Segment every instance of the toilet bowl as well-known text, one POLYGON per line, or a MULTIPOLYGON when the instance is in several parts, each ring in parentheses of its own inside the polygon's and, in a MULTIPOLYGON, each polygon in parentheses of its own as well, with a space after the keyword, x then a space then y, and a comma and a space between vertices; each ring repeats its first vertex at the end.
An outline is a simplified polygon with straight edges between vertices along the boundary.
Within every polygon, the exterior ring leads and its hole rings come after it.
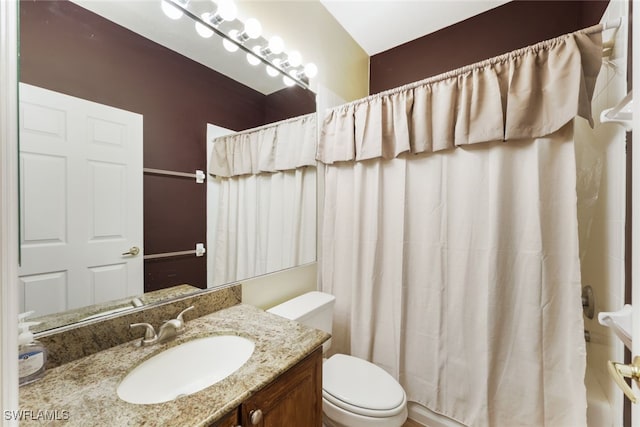
POLYGON ((327 427, 398 427, 402 426, 407 417, 407 404, 406 395, 403 389, 397 381, 385 371, 379 367, 362 359, 342 354, 336 354, 323 363, 323 413, 327 427))
MULTIPOLYGON (((323 421, 327 427, 402 427, 408 416, 406 395, 400 384, 384 370, 371 362, 345 354, 336 354, 323 362, 323 387, 322 391, 323 421)), ((320 292, 309 292, 272 308, 267 311, 285 318, 331 333, 335 296, 320 292)), ((322 346, 325 353, 330 348, 330 340, 322 346)))

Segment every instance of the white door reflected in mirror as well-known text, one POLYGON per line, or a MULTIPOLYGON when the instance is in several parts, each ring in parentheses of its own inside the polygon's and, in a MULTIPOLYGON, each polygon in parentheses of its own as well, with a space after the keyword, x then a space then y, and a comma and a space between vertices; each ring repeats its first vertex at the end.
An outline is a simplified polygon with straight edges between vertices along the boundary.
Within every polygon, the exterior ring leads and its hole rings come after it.
POLYGON ((142 151, 143 119, 141 115, 21 83, 20 88, 20 203, 21 265, 19 271, 20 311, 33 310, 40 316, 143 293, 143 258, 136 256, 143 238, 142 174, 142 151))

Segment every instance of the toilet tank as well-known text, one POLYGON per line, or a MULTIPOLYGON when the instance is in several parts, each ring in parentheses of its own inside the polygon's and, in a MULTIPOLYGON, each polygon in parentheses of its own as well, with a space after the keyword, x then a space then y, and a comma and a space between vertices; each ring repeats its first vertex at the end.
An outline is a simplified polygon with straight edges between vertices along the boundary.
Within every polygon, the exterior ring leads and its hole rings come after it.
MULTIPOLYGON (((313 291, 294 298, 267 310, 269 312, 288 319, 296 321, 307 326, 322 330, 331 334, 332 332, 333 309, 335 301, 335 297, 329 294, 317 291, 313 291)), ((323 346, 325 352, 330 344, 327 342, 323 346)))

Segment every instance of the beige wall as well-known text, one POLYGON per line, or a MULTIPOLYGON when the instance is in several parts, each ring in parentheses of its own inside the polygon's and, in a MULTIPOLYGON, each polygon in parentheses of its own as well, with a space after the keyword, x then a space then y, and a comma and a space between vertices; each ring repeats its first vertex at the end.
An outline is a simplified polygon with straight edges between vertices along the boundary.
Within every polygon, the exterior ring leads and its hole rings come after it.
POLYGON ((316 263, 312 263, 306 265, 281 271, 256 278, 250 279, 242 282, 242 302, 248 304, 264 309, 269 308, 294 297, 317 289, 316 270, 317 272, 316 263))
MULTIPOLYGON (((287 50, 297 50, 302 54, 304 62, 314 62, 318 67, 320 74, 309 83, 318 96, 317 101, 319 116, 322 120, 324 110, 333 106, 367 96, 369 79, 369 57, 318 1, 250 1, 238 0, 238 6, 241 19, 254 17, 262 23, 263 35, 267 38, 276 34, 283 38, 287 50)), ((317 288, 317 272, 316 263, 263 276, 242 282, 243 302, 265 309, 291 298, 317 288)))
POLYGON ((348 102, 368 95, 369 77, 369 58, 367 54, 335 20, 331 14, 316 0, 295 1, 237 0, 239 17, 243 19, 254 17, 262 23, 263 34, 267 39, 275 34, 281 36, 285 42, 286 50, 297 50, 302 54, 304 62, 314 62, 318 67, 320 74, 310 82, 312 89, 318 93, 318 85, 322 85, 348 102))

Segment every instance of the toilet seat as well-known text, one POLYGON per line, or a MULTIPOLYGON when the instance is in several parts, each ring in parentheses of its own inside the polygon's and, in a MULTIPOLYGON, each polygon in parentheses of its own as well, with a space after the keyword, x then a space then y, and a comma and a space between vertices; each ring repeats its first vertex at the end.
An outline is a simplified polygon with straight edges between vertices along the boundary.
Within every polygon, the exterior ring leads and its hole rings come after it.
POLYGON ((404 390, 394 378, 381 368, 365 360, 342 354, 336 354, 323 363, 323 398, 335 406, 351 413, 374 418, 386 418, 394 416, 406 409, 406 396, 404 390))

